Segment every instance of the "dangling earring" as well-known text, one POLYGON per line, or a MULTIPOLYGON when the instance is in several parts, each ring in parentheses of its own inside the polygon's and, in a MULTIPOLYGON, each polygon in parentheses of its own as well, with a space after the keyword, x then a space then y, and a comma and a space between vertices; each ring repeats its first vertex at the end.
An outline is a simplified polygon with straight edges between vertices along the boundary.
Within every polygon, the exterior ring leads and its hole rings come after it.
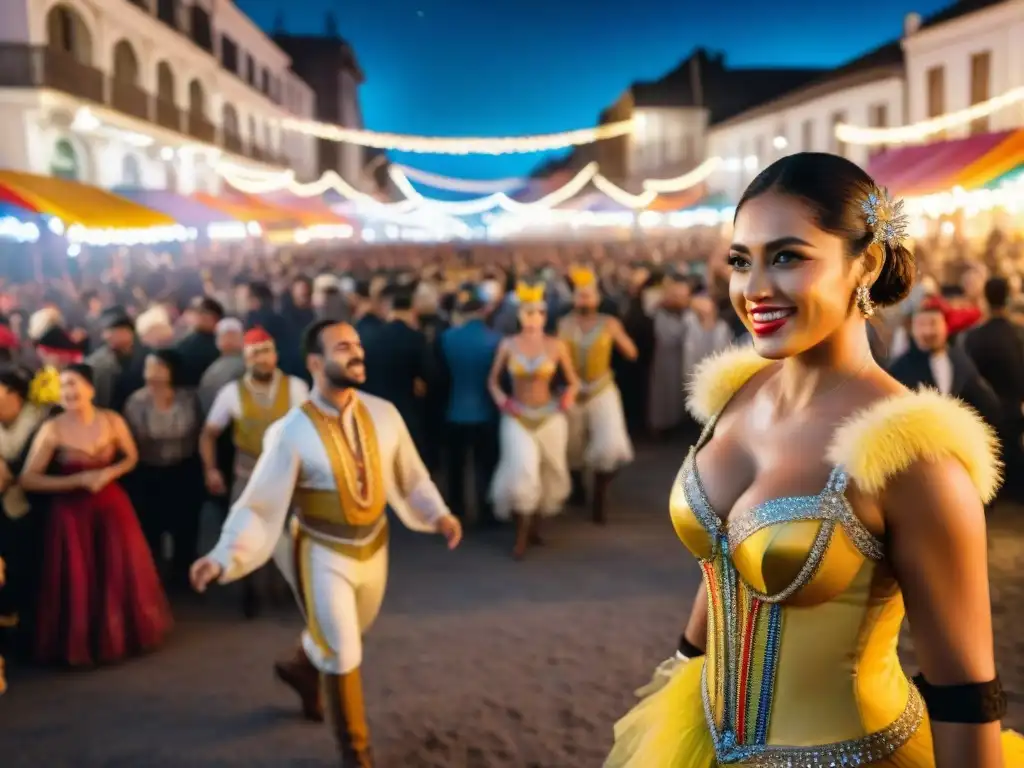
POLYGON ((870 290, 868 286, 862 284, 857 287, 855 293, 855 301, 858 309, 864 318, 871 318, 875 312, 875 307, 870 295, 870 290))

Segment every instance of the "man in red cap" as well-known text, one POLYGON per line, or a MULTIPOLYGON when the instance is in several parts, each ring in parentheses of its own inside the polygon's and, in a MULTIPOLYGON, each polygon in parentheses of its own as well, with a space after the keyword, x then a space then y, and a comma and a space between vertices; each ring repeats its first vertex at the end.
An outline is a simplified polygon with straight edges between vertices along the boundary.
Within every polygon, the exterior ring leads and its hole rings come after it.
MULTIPOLYGON (((255 327, 244 333, 243 350, 246 372, 241 379, 227 384, 217 394, 207 416, 200 438, 199 447, 207 490, 214 496, 223 496, 227 491, 227 484, 217 464, 217 440, 227 426, 232 425, 235 455, 230 496, 231 504, 237 499, 245 487, 262 449, 264 434, 269 426, 306 400, 309 394, 307 385, 300 379, 285 374, 278 369, 278 355, 272 338, 262 327, 255 327)), ((251 578, 245 584, 243 608, 247 617, 253 617, 258 610, 258 594, 251 578)))

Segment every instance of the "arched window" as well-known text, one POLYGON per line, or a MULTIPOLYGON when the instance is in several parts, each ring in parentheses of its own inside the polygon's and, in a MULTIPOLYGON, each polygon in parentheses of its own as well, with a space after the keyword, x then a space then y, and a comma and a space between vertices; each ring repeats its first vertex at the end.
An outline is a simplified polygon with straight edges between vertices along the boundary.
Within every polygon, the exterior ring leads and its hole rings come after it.
POLYGON ((50 175, 64 179, 76 181, 81 179, 81 168, 78 154, 73 144, 67 139, 59 139, 54 146, 50 164, 50 175))
POLYGON ((113 77, 116 82, 137 85, 139 78, 139 65, 137 56, 131 44, 126 40, 122 39, 115 45, 113 56, 113 77))
POLYGON ((62 4, 57 4, 50 9, 46 17, 47 37, 47 43, 50 49, 71 55, 82 64, 92 65, 92 41, 90 33, 79 13, 74 9, 62 4))

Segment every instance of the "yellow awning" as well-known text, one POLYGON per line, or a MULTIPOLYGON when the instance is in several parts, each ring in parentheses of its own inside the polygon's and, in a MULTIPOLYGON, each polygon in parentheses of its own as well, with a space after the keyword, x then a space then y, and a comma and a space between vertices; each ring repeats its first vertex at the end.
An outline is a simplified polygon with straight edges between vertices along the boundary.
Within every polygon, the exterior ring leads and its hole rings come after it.
POLYGON ((36 208, 35 212, 57 217, 66 225, 79 225, 92 229, 144 229, 161 226, 172 226, 177 223, 167 215, 154 211, 99 188, 53 177, 47 177, 12 171, 0 171, 0 187, 6 187, 36 208))

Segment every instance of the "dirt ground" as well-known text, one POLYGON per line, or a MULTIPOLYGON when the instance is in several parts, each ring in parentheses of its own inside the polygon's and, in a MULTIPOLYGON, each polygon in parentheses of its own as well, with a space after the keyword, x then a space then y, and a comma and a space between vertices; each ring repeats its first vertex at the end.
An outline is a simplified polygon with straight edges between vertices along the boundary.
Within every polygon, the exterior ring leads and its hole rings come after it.
MULTIPOLYGON (((666 514, 667 491, 683 453, 678 445, 641 450, 637 463, 615 481, 610 525, 594 528, 577 512, 552 524, 547 545, 522 564, 508 558, 509 532, 470 532, 461 550, 448 554, 439 539, 406 533, 394 536, 389 590, 381 618, 367 639, 364 670, 370 723, 380 768, 592 768, 600 765, 610 743, 612 722, 632 704, 631 690, 648 679, 653 666, 670 653, 699 579, 697 568, 675 538, 666 514)), ((272 679, 270 662, 293 646, 301 624, 290 606, 251 622, 240 619, 237 594, 224 589, 208 599, 182 601, 175 608, 180 623, 171 643, 157 654, 112 668, 78 673, 12 670, 10 693, 0 699, 0 765, 4 768, 179 768, 319 766, 337 765, 327 728, 302 722, 289 692, 272 679)), ((1024 611, 1024 511, 1003 507, 993 520, 991 565, 999 660, 1012 703, 1008 726, 1024 727, 1024 611)))

